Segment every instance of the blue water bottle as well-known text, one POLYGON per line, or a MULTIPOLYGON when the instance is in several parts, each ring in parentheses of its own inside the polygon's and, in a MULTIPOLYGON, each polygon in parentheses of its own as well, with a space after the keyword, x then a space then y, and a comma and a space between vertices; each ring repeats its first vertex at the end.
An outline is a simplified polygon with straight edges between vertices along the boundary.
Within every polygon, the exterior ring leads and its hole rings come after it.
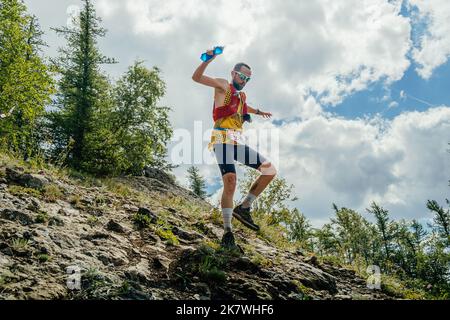
POLYGON ((208 55, 207 53, 203 53, 201 56, 201 60, 205 62, 209 61, 211 59, 216 55, 222 54, 224 50, 224 47, 222 46, 216 46, 213 50, 214 55, 208 55))

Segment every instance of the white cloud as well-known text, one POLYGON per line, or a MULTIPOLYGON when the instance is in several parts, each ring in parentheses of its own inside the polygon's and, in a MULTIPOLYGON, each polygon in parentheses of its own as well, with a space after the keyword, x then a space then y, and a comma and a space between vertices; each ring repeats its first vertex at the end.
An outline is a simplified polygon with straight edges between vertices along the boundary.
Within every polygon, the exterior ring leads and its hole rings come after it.
POLYGON ((409 0, 409 3, 419 9, 418 13, 413 19, 417 23, 424 21, 428 24, 420 40, 419 47, 412 50, 413 58, 419 65, 417 71, 422 78, 429 79, 435 69, 445 63, 448 59, 450 55, 450 26, 449 22, 450 12, 450 2, 447 0, 409 0))
POLYGON ((391 101, 393 102, 390 102, 388 107, 389 109, 393 108, 397 108, 399 105, 399 103, 395 101, 391 101))
POLYGON ((450 156, 447 151, 448 147, 450 127, 450 107, 441 107, 422 112, 404 113, 390 122, 379 118, 363 120, 352 120, 318 117, 303 122, 291 123, 281 128, 281 170, 280 175, 295 185, 299 197, 298 206, 312 220, 323 219, 331 214, 332 202, 364 212, 370 205, 371 201, 377 201, 398 218, 422 218, 427 215, 426 200, 433 199, 442 202, 449 193, 448 184, 450 177, 450 156))
MULTIPOLYGON (((251 64, 254 69, 254 80, 247 90, 257 92, 254 103, 276 108, 277 115, 285 117, 300 116, 309 117, 321 113, 320 104, 337 104, 349 94, 363 90, 372 83, 380 80, 391 82, 400 79, 409 65, 407 55, 411 45, 409 20, 399 15, 400 7, 397 2, 389 2, 385 0, 358 0, 336 1, 326 0, 304 1, 270 1, 266 0, 250 1, 234 0, 207 2, 196 0, 183 2, 181 10, 179 1, 129 0, 108 2, 100 1, 97 6, 105 18, 105 22, 114 21, 114 33, 127 33, 134 55, 142 55, 156 53, 159 65, 169 75, 171 87, 184 88, 194 87, 190 79, 202 51, 216 44, 226 45, 225 54, 207 69, 207 73, 214 76, 229 77, 229 71, 234 63, 243 60, 251 64), (311 100, 311 92, 319 95, 317 101, 311 100)), ((203 94, 203 100, 197 100, 193 104, 204 106, 207 94, 203 94)), ((172 104, 187 100, 179 95, 179 99, 168 99, 172 104)))

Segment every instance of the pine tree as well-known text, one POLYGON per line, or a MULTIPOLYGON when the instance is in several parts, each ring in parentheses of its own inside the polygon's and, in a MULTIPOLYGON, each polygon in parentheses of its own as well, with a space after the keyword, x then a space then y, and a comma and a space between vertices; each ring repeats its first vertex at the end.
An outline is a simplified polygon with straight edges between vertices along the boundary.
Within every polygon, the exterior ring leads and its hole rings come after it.
POLYGON ((54 86, 50 70, 40 55, 41 48, 44 44, 41 38, 42 32, 36 18, 27 14, 23 1, 15 0, 2 0, 0 4, 0 114, 4 115, 0 120, 0 146, 16 152, 25 159, 37 155, 40 151, 40 142, 38 130, 38 123, 45 112, 45 107, 54 91, 54 86))
POLYGON ((389 212, 376 204, 377 203, 373 202, 370 209, 365 209, 370 213, 374 215, 376 219, 376 224, 381 236, 383 245, 385 252, 385 258, 389 260, 390 254, 390 243, 393 237, 393 236, 389 221, 389 212))
POLYGON ((92 169, 88 163, 90 159, 97 158, 101 161, 108 162, 108 145, 104 144, 110 142, 111 134, 94 121, 102 119, 102 114, 107 114, 112 107, 111 100, 111 86, 107 78, 100 70, 100 65, 115 63, 113 59, 107 58, 100 53, 97 43, 99 37, 105 37, 106 31, 100 25, 101 19, 96 16, 95 10, 90 0, 84 0, 84 7, 80 13, 79 19, 74 22, 77 28, 64 27, 53 29, 59 34, 65 37, 68 46, 60 49, 60 58, 55 63, 58 67, 61 77, 59 84, 59 90, 55 105, 58 111, 50 113, 48 117, 52 125, 53 139, 53 158, 58 157, 65 149, 67 153, 67 163, 78 169, 92 169), (72 143, 70 150, 66 148, 72 143), (100 148, 103 144, 105 149, 100 148))
POLYGON ((199 174, 199 170, 197 167, 193 166, 189 168, 188 169, 188 178, 190 185, 191 190, 198 196, 202 199, 205 199, 207 194, 205 190, 206 186, 206 183, 203 177, 199 174))
POLYGON ((339 258, 339 256, 337 253, 338 245, 338 241, 334 232, 332 225, 328 223, 323 225, 321 229, 316 229, 314 232, 314 237, 315 249, 320 256, 335 256, 339 258))
MULTIPOLYGON (((427 203, 427 208, 435 213, 434 222, 433 228, 437 231, 447 246, 450 246, 450 210, 445 210, 434 200, 430 201, 430 199, 427 203)), ((450 205, 450 200, 446 199, 447 204, 450 205)))
POLYGON ((290 241, 296 241, 300 243, 305 247, 311 248, 310 243, 312 234, 311 225, 305 216, 296 208, 291 212, 291 222, 288 226, 288 236, 290 241))

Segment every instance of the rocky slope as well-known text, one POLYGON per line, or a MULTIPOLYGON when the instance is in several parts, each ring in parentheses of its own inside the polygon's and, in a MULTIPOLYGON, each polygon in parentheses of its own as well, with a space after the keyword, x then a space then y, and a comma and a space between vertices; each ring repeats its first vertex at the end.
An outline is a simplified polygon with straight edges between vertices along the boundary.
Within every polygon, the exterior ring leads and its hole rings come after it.
POLYGON ((190 192, 174 184, 171 177, 156 170, 148 170, 145 177, 124 178, 91 183, 47 170, 38 172, 15 165, 9 161, 0 161, 0 299, 300 299, 391 299, 385 293, 367 289, 365 280, 358 277, 355 272, 329 263, 320 263, 315 257, 293 247, 279 248, 262 235, 256 235, 236 225, 237 240, 244 249, 245 255, 220 251, 218 246, 222 233, 220 216, 209 204, 198 199, 190 192))

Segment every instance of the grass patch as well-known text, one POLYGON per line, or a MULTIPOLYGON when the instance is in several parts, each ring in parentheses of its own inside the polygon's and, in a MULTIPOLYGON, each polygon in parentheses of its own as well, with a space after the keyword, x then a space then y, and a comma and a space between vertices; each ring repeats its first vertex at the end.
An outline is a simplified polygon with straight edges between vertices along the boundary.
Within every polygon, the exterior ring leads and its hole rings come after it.
POLYGON ((47 254, 38 254, 36 257, 39 262, 42 263, 48 262, 50 260, 50 256, 47 254))
POLYGON ((166 222, 160 219, 157 221, 155 233, 161 238, 161 239, 166 241, 166 244, 175 246, 180 244, 180 243, 176 235, 173 234, 172 230, 172 226, 170 225, 166 222))
POLYGON ((381 287, 382 291, 388 294, 397 298, 409 300, 422 300, 430 298, 426 296, 426 293, 418 289, 412 289, 408 287, 405 283, 392 276, 382 275, 381 278, 381 287))
MULTIPOLYGON (((286 235, 288 231, 283 226, 279 225, 270 224, 269 218, 255 212, 254 217, 254 222, 260 226, 260 230, 257 235, 262 239, 267 241, 276 247, 283 250, 292 250, 296 248, 297 244, 288 240, 286 235)), ((244 229, 246 233, 249 231, 244 229)))
POLYGON ((35 220, 36 223, 44 223, 48 222, 49 218, 48 213, 43 211, 40 211, 35 220))
POLYGON ((251 260, 254 264, 259 266, 268 268, 273 266, 273 261, 264 257, 264 256, 256 252, 252 255, 251 260))
POLYGON ((125 198, 129 198, 135 196, 137 192, 133 190, 128 186, 120 182, 115 181, 115 180, 111 178, 109 179, 104 179, 102 183, 106 186, 107 190, 117 195, 121 196, 125 198))
POLYGON ((87 218, 87 223, 92 227, 96 226, 99 222, 99 218, 96 216, 95 216, 92 215, 87 218))
POLYGON ((199 277, 204 281, 210 283, 214 283, 218 284, 226 282, 226 274, 223 270, 226 262, 226 257, 220 254, 220 252, 206 246, 202 246, 200 249, 201 254, 201 258, 199 263, 196 269, 199 277))
POLYGON ((27 195, 32 196, 38 198, 40 198, 41 194, 38 190, 15 185, 10 185, 8 188, 8 192, 13 195, 16 196, 20 196, 27 195))
POLYGON ((64 198, 64 195, 60 188, 57 185, 51 184, 44 186, 42 193, 42 198, 47 201, 50 202, 55 202, 60 199, 64 198))
POLYGON ((297 280, 293 280, 292 283, 297 286, 298 291, 302 294, 303 298, 302 300, 312 300, 311 294, 312 295, 314 294, 314 290, 307 287, 297 280))
POLYGON ((68 200, 69 202, 74 208, 79 209, 83 209, 84 207, 81 201, 81 196, 77 194, 75 195, 70 196, 68 200))
POLYGON ((142 229, 150 227, 150 226, 152 222, 151 218, 148 215, 137 213, 133 216, 133 222, 138 228, 142 229))
POLYGON ((17 252, 23 252, 28 250, 29 246, 29 240, 21 238, 17 238, 12 241, 11 246, 12 249, 17 252))

